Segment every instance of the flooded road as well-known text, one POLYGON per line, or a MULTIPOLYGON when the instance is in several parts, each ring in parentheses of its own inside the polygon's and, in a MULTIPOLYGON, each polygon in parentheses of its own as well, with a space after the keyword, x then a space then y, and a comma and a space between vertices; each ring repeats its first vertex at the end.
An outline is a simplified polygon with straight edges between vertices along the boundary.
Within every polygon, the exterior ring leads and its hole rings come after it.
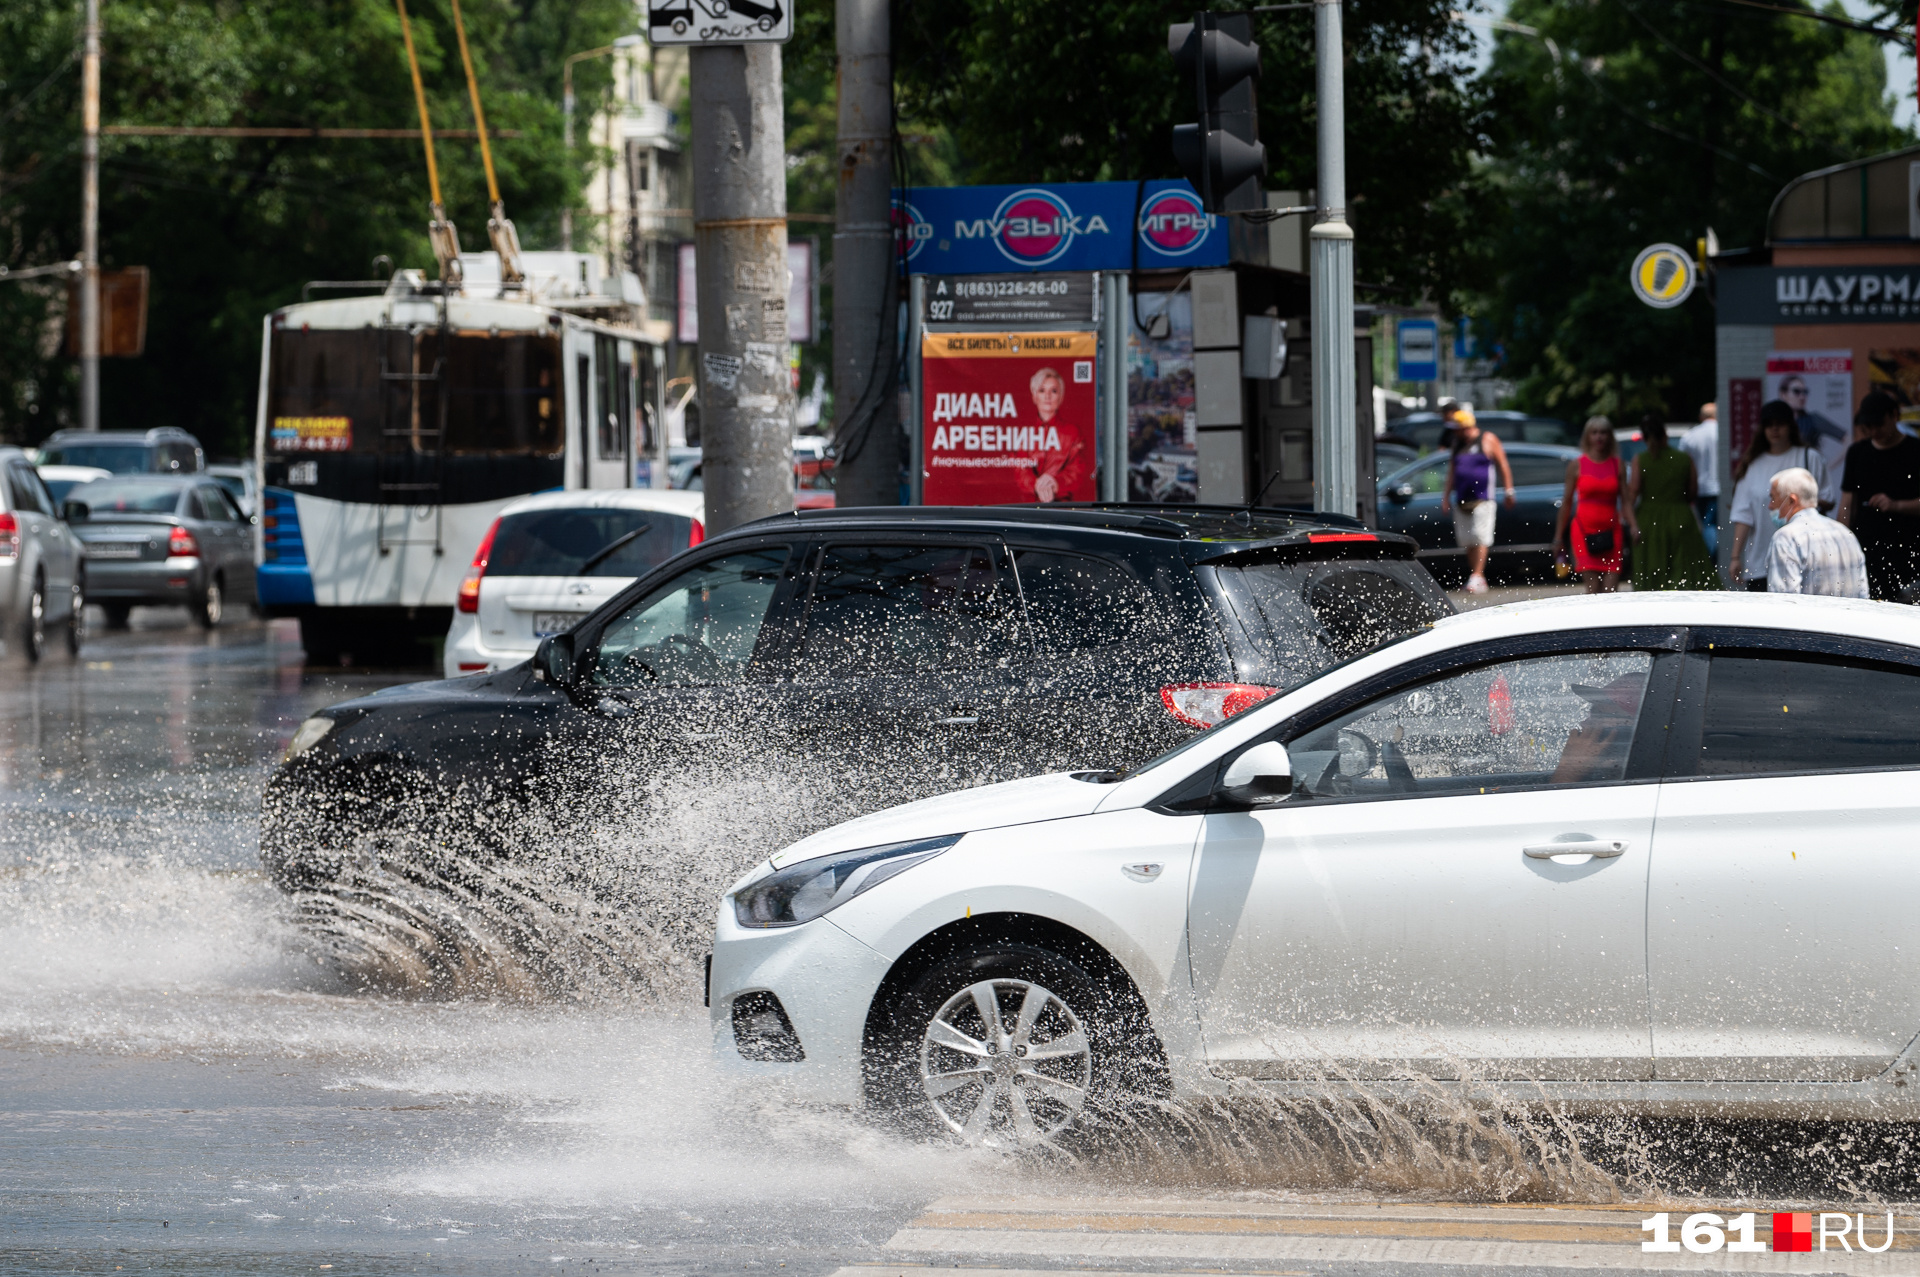
MULTIPOLYGON (((1641 1267, 1639 1221, 1657 1199, 1704 1211, 1769 1198, 1869 1212, 1913 1179, 1901 1133, 1853 1128, 1528 1128, 1465 1114, 1424 1126, 1338 1106, 1179 1113, 1079 1152, 1019 1156, 907 1142, 844 1113, 814 1110, 716 1072, 699 999, 434 1000, 368 993, 344 980, 304 938, 257 867, 255 814, 266 771, 312 708, 419 675, 305 671, 291 626, 236 622, 208 636, 170 612, 136 613, 136 630, 91 639, 82 660, 0 668, 0 1272, 310 1273, 775 1272, 881 1277, 919 1267, 1273 1272, 1615 1271, 1641 1267)), ((1900 1245, 1889 1256, 1753 1256, 1814 1271, 1898 1272, 1914 1220, 1900 1207, 1900 1245)))

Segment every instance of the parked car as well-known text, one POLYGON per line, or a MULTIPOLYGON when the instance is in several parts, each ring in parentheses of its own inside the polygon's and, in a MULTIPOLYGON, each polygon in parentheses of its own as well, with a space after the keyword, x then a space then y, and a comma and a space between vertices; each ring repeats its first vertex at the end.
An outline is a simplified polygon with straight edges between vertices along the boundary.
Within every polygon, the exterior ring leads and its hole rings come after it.
POLYGON ((739 879, 718 908, 708 987, 717 1056, 770 1089, 826 1103, 875 1105, 964 1138, 1030 1143, 1141 1090, 1204 1098, 1250 1083, 1301 1098, 1430 1094, 1431 1080, 1513 1085, 1506 1101, 1602 1111, 1920 1121, 1920 1096, 1909 1084, 1920 1026, 1920 879, 1909 871, 1911 832, 1920 822, 1920 648, 1910 608, 1862 601, 1756 595, 1668 594, 1558 599, 1460 615, 1256 705, 1180 749, 1126 774, 1066 773, 953 794, 862 817, 789 846, 739 879))
MULTIPOLYGON (((1494 544, 1489 556, 1488 578, 1507 583, 1553 579, 1551 541, 1564 489, 1566 465, 1581 454, 1576 448, 1516 443, 1505 445, 1515 486, 1516 508, 1508 509, 1499 491, 1494 544)), ((1380 529, 1410 536, 1420 545, 1419 556, 1443 582, 1465 583, 1464 555, 1456 543, 1452 516, 1441 507, 1449 455, 1438 451, 1417 460, 1380 481, 1377 504, 1380 529)))
POLYGON ((1401 469, 1420 455, 1420 451, 1412 445, 1387 438, 1377 438, 1374 447, 1374 477, 1376 481, 1401 469))
POLYGON ((141 431, 99 431, 59 430, 40 446, 40 464, 91 466, 105 469, 116 475, 196 473, 205 469, 204 453, 195 437, 174 427, 159 427, 141 431))
POLYGON ((255 583, 251 520, 240 512, 220 485, 200 475, 121 475, 80 486, 69 493, 67 515, 85 548, 89 597, 103 607, 109 628, 124 628, 134 605, 186 605, 200 625, 210 629, 219 624, 230 602, 253 602, 255 583))
POLYGON ((508 504, 485 535, 459 591, 444 651, 445 676, 494 671, 529 659, 541 639, 566 630, 639 578, 704 539, 704 500, 699 494, 666 490, 620 489, 563 491, 539 494, 508 504))
MULTIPOLYGON (((794 443, 795 508, 807 510, 832 509, 836 503, 833 475, 836 460, 827 454, 827 441, 817 436, 798 436, 794 443)), ((670 448, 669 473, 672 488, 694 491, 703 491, 703 454, 700 448, 670 448)))
POLYGON ((84 633, 86 570, 80 542, 57 512, 59 508, 24 451, 0 445, 0 640, 9 649, 17 643, 29 660, 36 662, 45 654, 50 626, 64 627, 69 651, 77 655, 84 633))
MULTIPOLYGON (((1492 433, 1504 443, 1531 443, 1578 447, 1580 428, 1559 419, 1505 410, 1476 411, 1476 419, 1481 428, 1492 433)), ((1435 412, 1418 412, 1391 420, 1388 424, 1388 433, 1405 441, 1424 453, 1446 446, 1450 426, 1435 412)))
POLYGON ((207 472, 228 494, 242 513, 251 517, 258 513, 258 496, 259 486, 254 468, 248 464, 222 464, 208 465, 207 472))
POLYGON ((100 467, 43 464, 37 467, 37 472, 54 501, 56 510, 63 510, 65 500, 72 489, 80 484, 103 478, 111 477, 112 472, 100 467))
MULTIPOLYGON (((1141 762, 1248 704, 1381 642, 1423 628, 1452 609, 1405 537, 1373 532, 1340 517, 1232 507, 1050 506, 973 508, 861 508, 782 515, 736 527, 645 575, 567 630, 543 639, 533 659, 489 673, 400 688, 325 708, 302 724, 265 790, 262 861, 283 889, 376 900, 397 875, 414 884, 445 877, 471 900, 470 861, 513 860, 568 839, 512 835, 516 814, 636 827, 651 801, 666 804, 663 823, 683 818, 665 783, 719 769, 715 784, 745 785, 752 801, 782 791, 778 820, 823 822, 913 795, 1065 766, 1122 767, 1141 762)), ((730 857, 778 837, 771 812, 727 840, 730 857)), ((687 801, 713 801, 704 782, 687 801)))

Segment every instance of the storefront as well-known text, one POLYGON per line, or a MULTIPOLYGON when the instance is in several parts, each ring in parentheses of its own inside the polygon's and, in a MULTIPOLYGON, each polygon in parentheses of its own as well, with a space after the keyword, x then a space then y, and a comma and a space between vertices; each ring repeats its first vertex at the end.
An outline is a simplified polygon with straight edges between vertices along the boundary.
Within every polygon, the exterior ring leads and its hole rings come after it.
MULTIPOLYGON (((1869 390, 1885 390, 1901 404, 1903 421, 1920 425, 1920 147, 1803 175, 1782 190, 1770 211, 1767 242, 1764 247, 1722 254, 1714 259, 1717 312, 1717 396, 1721 430, 1720 481, 1722 493, 1732 493, 1732 465, 1755 436, 1762 403, 1783 398, 1796 410, 1804 437, 1814 440, 1834 474, 1842 469, 1855 409, 1869 390)), ((1723 556, 1730 545, 1729 499, 1720 502, 1723 556)))

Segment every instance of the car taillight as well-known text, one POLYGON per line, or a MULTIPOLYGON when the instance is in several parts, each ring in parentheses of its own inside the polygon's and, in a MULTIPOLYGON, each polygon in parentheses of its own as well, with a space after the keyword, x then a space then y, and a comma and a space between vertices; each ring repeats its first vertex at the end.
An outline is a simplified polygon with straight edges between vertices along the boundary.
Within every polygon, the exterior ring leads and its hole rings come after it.
POLYGON ((18 555, 19 547, 18 523, 14 515, 10 513, 0 512, 0 558, 13 558, 18 555))
POLYGON ((168 542, 168 553, 170 557, 197 557, 199 553, 197 541, 190 531, 182 527, 175 527, 170 530, 168 542))
POLYGON ((1268 686, 1218 682, 1201 682, 1165 686, 1160 691, 1162 701, 1169 713, 1184 724, 1201 728, 1211 728, 1227 718, 1277 693, 1280 689, 1268 686))
POLYGON ((481 541, 468 572, 460 584, 457 599, 457 610, 463 613, 477 613, 479 601, 480 587, 488 562, 492 545, 501 521, 496 518, 481 541))
POLYGON ((691 526, 689 544, 689 548, 701 544, 705 537, 704 526, 699 519, 690 520, 691 526))

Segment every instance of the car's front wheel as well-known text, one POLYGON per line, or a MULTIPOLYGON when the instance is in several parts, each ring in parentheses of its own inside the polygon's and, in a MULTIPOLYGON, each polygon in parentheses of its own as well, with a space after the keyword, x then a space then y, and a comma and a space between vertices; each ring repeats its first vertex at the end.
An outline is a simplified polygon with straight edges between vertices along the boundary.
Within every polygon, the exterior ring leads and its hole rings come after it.
POLYGON ((1159 1053, 1136 995, 1089 971, 1081 962, 1035 942, 1000 942, 979 945, 949 956, 918 977, 899 995, 869 1061, 869 1096, 902 1119, 956 1135, 970 1143, 1005 1146, 1037 1144, 1067 1130, 1092 1109, 1110 1109, 1143 1090, 1144 1065, 1157 1064, 1159 1053))
POLYGON ((76 576, 71 593, 71 601, 66 634, 69 653, 78 656, 86 634, 85 607, 86 603, 84 577, 76 576))
POLYGON ((224 588, 222 578, 216 575, 209 578, 202 596, 191 604, 192 614, 197 623, 204 628, 211 630, 219 626, 224 610, 224 588))
POLYGON ((42 659, 46 648, 45 624, 46 592, 44 579, 36 576, 32 584, 27 603, 23 640, 25 653, 29 662, 37 662, 42 659))

